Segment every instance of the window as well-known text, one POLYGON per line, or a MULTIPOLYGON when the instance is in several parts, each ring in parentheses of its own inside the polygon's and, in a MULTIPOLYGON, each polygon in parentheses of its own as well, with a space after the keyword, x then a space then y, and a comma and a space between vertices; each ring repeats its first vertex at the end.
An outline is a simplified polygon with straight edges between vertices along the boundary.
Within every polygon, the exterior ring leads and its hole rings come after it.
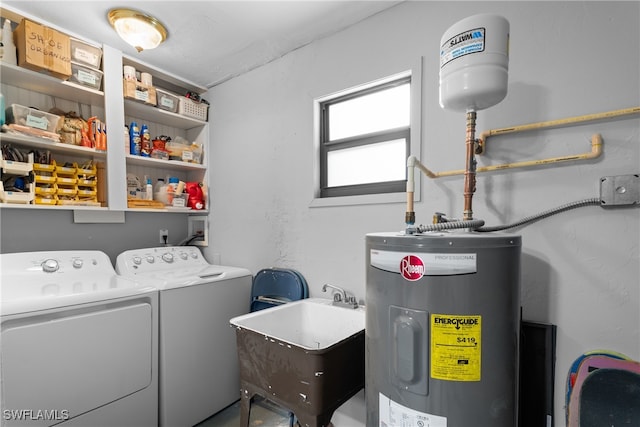
POLYGON ((406 161, 411 152, 411 75, 406 75, 320 101, 319 106, 320 119, 319 130, 320 198, 375 194, 404 192, 406 188, 406 161))

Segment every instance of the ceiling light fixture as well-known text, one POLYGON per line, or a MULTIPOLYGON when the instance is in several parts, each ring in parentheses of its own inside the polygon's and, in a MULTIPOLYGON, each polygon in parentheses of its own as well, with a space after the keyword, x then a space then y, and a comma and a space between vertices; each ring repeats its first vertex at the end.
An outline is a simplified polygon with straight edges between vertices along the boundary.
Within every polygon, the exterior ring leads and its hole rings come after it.
POLYGON ((160 45, 167 37, 168 33, 164 25, 155 18, 142 12, 130 9, 115 8, 108 12, 108 20, 119 36, 129 44, 135 47, 138 53, 145 49, 153 49, 160 45))

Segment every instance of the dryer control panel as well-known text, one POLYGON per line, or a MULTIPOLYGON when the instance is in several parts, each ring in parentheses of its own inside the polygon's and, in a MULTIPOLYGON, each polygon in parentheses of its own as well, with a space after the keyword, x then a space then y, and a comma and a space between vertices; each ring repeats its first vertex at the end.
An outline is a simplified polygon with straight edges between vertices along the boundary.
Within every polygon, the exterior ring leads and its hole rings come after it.
POLYGON ((39 276, 45 273, 54 273, 68 275, 74 274, 85 275, 113 275, 115 271, 108 256, 103 251, 81 250, 71 251, 46 251, 10 254, 3 254, 1 268, 3 276, 22 275, 26 281, 38 282, 43 279, 39 276))

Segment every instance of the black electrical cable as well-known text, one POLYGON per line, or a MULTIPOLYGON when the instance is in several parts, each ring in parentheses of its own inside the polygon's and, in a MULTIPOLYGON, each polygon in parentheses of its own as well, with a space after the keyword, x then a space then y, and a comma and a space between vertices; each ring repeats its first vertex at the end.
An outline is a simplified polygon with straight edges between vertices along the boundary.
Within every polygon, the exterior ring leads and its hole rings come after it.
POLYGON ((178 246, 186 246, 190 244, 193 241, 198 238, 203 239, 203 233, 201 232, 197 232, 197 233, 186 239, 178 244, 178 246))

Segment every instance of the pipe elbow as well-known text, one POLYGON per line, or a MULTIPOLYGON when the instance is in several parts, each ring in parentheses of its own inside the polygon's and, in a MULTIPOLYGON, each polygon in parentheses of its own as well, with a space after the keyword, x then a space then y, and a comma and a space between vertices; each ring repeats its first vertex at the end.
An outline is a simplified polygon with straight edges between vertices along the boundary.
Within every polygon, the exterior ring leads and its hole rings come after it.
POLYGON ((602 138, 600 134, 594 134, 591 139, 591 143, 592 149, 591 153, 590 158, 595 158, 599 157, 602 153, 603 149, 603 142, 602 138))
POLYGON ((421 163, 414 155, 410 155, 407 160, 407 166, 408 170, 411 170, 416 167, 422 171, 427 177, 432 178, 437 178, 438 176, 421 163))
POLYGON ((488 131, 482 132, 478 138, 476 139, 475 150, 475 154, 479 155, 484 154, 484 153, 486 149, 486 143, 487 139, 491 136, 491 132, 489 129, 488 131))

